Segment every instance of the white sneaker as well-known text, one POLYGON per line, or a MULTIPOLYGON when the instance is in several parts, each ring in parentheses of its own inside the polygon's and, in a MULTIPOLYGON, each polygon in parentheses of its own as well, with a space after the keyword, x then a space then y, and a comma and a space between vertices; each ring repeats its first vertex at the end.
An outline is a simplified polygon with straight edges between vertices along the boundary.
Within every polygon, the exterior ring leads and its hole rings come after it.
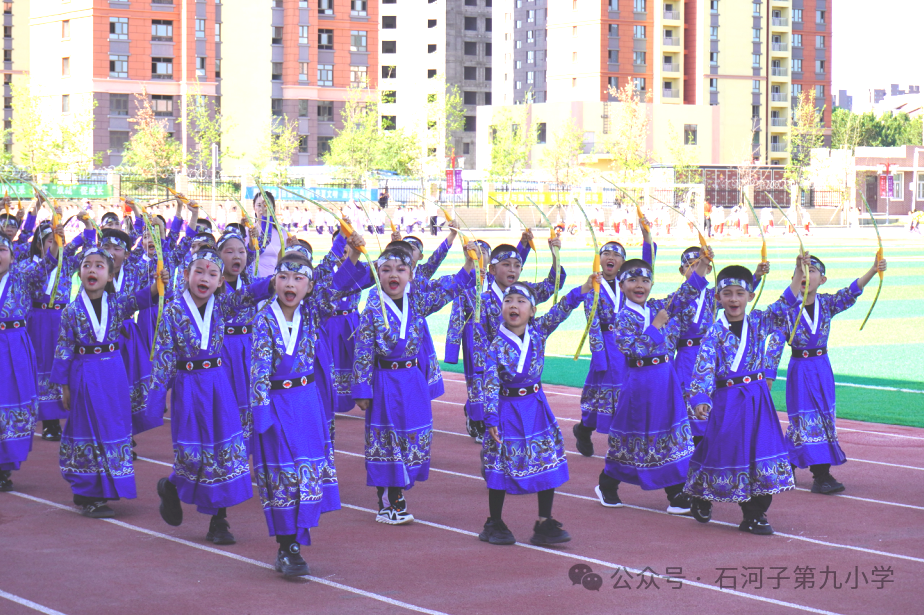
POLYGON ((376 517, 376 522, 392 525, 402 525, 412 523, 414 520, 414 516, 406 512, 398 510, 394 506, 390 506, 379 511, 376 517))

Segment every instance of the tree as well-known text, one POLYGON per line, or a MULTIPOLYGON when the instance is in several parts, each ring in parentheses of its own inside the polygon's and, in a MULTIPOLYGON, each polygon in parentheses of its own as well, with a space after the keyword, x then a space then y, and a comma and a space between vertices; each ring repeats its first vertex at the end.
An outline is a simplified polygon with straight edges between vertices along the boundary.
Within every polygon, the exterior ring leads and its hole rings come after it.
POLYGON ((377 145, 377 157, 375 163, 375 168, 385 171, 390 171, 403 176, 414 176, 420 172, 420 146, 415 132, 402 129, 391 129, 385 130, 383 126, 377 145))
POLYGON ((122 164, 150 177, 166 177, 182 166, 183 157, 181 144, 167 132, 165 120, 156 117, 151 100, 144 88, 142 92, 134 94, 139 111, 135 117, 128 120, 134 127, 134 131, 125 147, 122 157, 122 164))
POLYGON ((186 126, 187 132, 195 142, 195 149, 190 156, 190 163, 201 172, 210 171, 212 166, 212 151, 213 145, 219 145, 218 166, 227 157, 232 157, 228 149, 222 152, 220 146, 224 123, 224 130, 233 129, 234 123, 227 118, 223 117, 220 109, 216 104, 210 102, 208 97, 200 94, 197 86, 196 91, 187 95, 187 119, 186 126))
POLYGON ((621 89, 610 86, 609 94, 617 99, 614 116, 611 122, 611 129, 601 145, 603 150, 611 156, 611 169, 616 173, 618 181, 625 182, 643 181, 647 179, 651 161, 647 143, 649 124, 648 109, 642 105, 647 103, 647 97, 642 99, 641 94, 629 82, 621 89))
POLYGON ((699 165, 699 151, 692 133, 686 140, 674 126, 672 122, 668 121, 668 133, 670 158, 669 162, 673 164, 675 183, 685 184, 702 183, 702 175, 699 165))
POLYGON ((491 164, 489 171, 491 178, 508 185, 528 166, 530 152, 537 141, 537 128, 531 122, 531 97, 527 95, 527 102, 517 105, 500 107, 493 115, 491 129, 491 164))
POLYGON ((815 91, 811 89, 800 93, 796 105, 793 109, 793 119, 791 124, 789 148, 789 161, 786 171, 786 178, 802 187, 804 180, 805 170, 810 164, 811 150, 822 146, 824 135, 823 111, 825 107, 816 107, 815 91))
POLYGON ((266 179, 272 183, 280 185, 285 183, 288 177, 288 170, 293 156, 297 151, 299 140, 297 120, 289 121, 286 115, 271 119, 253 163, 255 172, 262 177, 263 173, 267 168, 271 167, 271 171, 267 175, 266 179))
POLYGON ((853 152, 858 146, 890 147, 906 145, 920 145, 922 141, 922 129, 924 129, 924 117, 918 116, 913 118, 904 113, 887 112, 877 117, 872 111, 859 114, 837 107, 832 114, 832 148, 838 149, 847 148, 853 152))
POLYGON ((543 167, 553 177, 559 192, 565 185, 572 186, 580 182, 582 173, 579 157, 583 152, 583 133, 570 117, 553 134, 551 143, 547 145, 543 153, 542 160, 543 167))
POLYGON ((454 135, 464 129, 465 125, 464 109, 461 91, 456 84, 446 85, 445 76, 440 74, 429 80, 429 84, 437 90, 428 94, 424 122, 418 125, 417 131, 421 142, 419 165, 426 175, 432 176, 439 175, 445 168, 444 158, 454 155, 454 135))
POLYGON ((360 184, 373 168, 378 158, 379 147, 378 141, 380 132, 377 101, 370 98, 365 84, 352 84, 347 93, 345 105, 341 113, 343 126, 330 143, 330 151, 322 158, 326 164, 337 167, 336 175, 354 185, 360 184))

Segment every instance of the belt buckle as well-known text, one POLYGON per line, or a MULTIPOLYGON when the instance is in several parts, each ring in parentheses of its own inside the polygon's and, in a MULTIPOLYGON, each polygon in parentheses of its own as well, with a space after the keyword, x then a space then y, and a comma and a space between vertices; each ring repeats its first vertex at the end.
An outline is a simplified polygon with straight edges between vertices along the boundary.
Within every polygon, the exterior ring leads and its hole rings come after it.
POLYGON ((207 360, 205 361, 203 361, 202 366, 203 369, 207 369, 211 368, 211 362, 207 360))
POLYGON ((524 388, 520 388, 517 392, 520 397, 527 395, 528 391, 524 388))
POLYGON ((390 369, 393 370, 397 370, 399 366, 400 365, 396 362, 391 362, 390 369))
POLYGON ((98 355, 102 353, 102 347, 98 346, 97 345, 94 349, 93 347, 93 353, 98 355))
POLYGON ((749 384, 752 380, 750 376, 744 376, 742 380, 744 384, 749 384))
POLYGON ((693 345, 693 341, 692 339, 688 339, 687 341, 686 339, 686 346, 688 347, 692 347, 693 345))
POLYGON ((18 329, 21 325, 20 321, 15 321, 13 324, 13 328, 16 329, 18 329))
POLYGON ((301 385, 303 386, 307 385, 308 381, 307 376, 303 376, 301 379, 301 385))
POLYGON ((733 379, 728 379, 726 382, 726 386, 729 387, 733 386, 734 384, 734 383, 733 379))
POLYGON ((405 364, 405 368, 409 368, 413 367, 413 361, 407 361, 405 364))
POLYGON ((656 357, 651 360, 652 364, 652 365, 656 365, 660 364, 661 360, 659 357, 656 357))
POLYGON ((540 386, 538 383, 533 385, 533 393, 537 393, 540 388, 540 386))
POLYGON ((84 355, 86 351, 85 348, 81 347, 79 348, 78 349, 78 354, 83 355, 84 355))
POLYGON ((282 386, 284 389, 288 389, 292 387, 292 381, 287 379, 288 380, 283 381, 282 386))
POLYGON ((816 352, 816 356, 822 356, 823 354, 823 350, 821 349, 817 349, 816 352))
POLYGON ((235 328, 230 326, 226 328, 226 334, 233 334, 235 328))
POLYGON ((192 371, 194 367, 194 366, 193 362, 187 362, 185 366, 187 371, 192 371))
POLYGON ((640 360, 637 360, 636 365, 638 367, 642 367, 644 364, 644 360, 640 360))

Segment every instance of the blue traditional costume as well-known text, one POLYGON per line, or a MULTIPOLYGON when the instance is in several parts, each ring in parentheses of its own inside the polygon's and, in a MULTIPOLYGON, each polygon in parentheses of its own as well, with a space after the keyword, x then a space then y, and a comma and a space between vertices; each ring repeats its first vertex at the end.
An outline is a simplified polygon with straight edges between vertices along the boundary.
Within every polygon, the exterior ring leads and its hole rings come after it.
MULTIPOLYGON (((82 289, 76 300, 62 311, 60 333, 57 344, 51 378, 53 383, 70 387, 71 405, 60 448, 60 467, 74 494, 74 503, 84 507, 83 513, 90 516, 108 500, 136 497, 136 492, 131 451, 132 424, 129 385, 123 361, 119 353, 122 326, 138 309, 151 305, 151 288, 144 288, 132 294, 117 295, 105 291, 96 305, 82 289)), ((83 258, 99 253, 112 265, 110 254, 99 248, 88 248, 83 258)))
MULTIPOLYGON (((792 489, 794 484, 782 431, 766 380, 775 378, 783 346, 781 336, 790 326, 791 311, 781 299, 762 310, 752 309, 743 320, 730 323, 723 312, 707 332, 699 348, 690 389, 690 402, 693 407, 704 404, 711 408, 703 440, 698 444, 689 464, 689 471, 684 491, 693 498, 693 515, 700 521, 707 522, 711 514, 711 501, 739 502, 745 518, 740 529, 761 534, 773 533, 764 517, 773 494, 792 489)), ((738 277, 719 277, 718 290, 731 286, 741 286, 751 293, 753 281, 749 273, 738 277)))
MULTIPOLYGON (((28 281, 26 277, 30 271, 27 263, 18 264, 12 260, 9 270, 0 277, 0 372, 6 376, 0 390, 0 491, 12 490, 10 472, 19 469, 31 450, 35 423, 38 412, 38 399, 35 380, 36 364, 34 350, 26 329, 26 316, 31 306, 28 281)), ((15 258, 14 244, 4 236, 0 236, 0 249, 7 248, 15 258)))
MULTIPOLYGON (((833 317, 853 306, 863 291, 856 280, 850 286, 832 294, 816 294, 814 304, 802 307, 802 296, 795 296, 789 288, 784 293, 784 298, 792 308, 803 311, 791 345, 792 352, 787 371, 786 388, 786 401, 789 424, 786 433, 790 462, 798 468, 810 468, 814 478, 812 492, 832 493, 843 491, 844 487, 830 476, 830 467, 843 464, 847 459, 839 444, 836 429, 836 399, 834 378, 827 347, 833 317)), ((825 265, 817 258, 811 256, 812 266, 825 276, 825 265)))

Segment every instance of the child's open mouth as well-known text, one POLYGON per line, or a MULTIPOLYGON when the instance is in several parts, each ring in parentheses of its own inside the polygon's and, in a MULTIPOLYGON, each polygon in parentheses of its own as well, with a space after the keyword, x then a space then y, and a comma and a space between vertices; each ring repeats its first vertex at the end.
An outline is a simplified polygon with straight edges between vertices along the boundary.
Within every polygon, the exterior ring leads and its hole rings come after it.
POLYGON ((93 275, 89 275, 87 279, 87 284, 90 286, 96 286, 98 282, 98 280, 97 276, 93 275))
POLYGON ((388 282, 388 288, 391 290, 397 290, 399 286, 399 282, 393 280, 388 282))
POLYGON ((205 294, 209 291, 209 286, 206 284, 200 284, 196 286, 200 294, 204 295, 205 294))
POLYGON ((296 295, 297 294, 293 291, 286 291, 283 296, 286 301, 290 303, 295 301, 296 295))

